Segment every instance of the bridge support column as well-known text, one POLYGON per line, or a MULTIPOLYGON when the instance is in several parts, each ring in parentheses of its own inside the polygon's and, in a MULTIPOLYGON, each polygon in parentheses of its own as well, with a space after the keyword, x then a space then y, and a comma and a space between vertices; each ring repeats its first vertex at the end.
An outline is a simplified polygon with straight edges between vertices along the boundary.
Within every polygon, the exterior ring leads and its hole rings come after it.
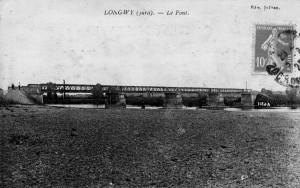
POLYGON ((169 109, 179 109, 183 107, 182 97, 181 94, 177 93, 165 93, 165 97, 163 107, 169 109))
POLYGON ((106 108, 126 108, 126 103, 125 94, 121 93, 106 93, 105 109, 106 108))
POLYGON ((254 107, 252 99, 252 96, 250 92, 244 92, 242 93, 241 94, 241 107, 244 108, 250 108, 254 107))
POLYGON ((225 107, 224 102, 224 98, 222 93, 221 93, 211 92, 213 93, 209 93, 207 97, 207 105, 209 106, 205 106, 205 108, 210 109, 224 109, 225 107))

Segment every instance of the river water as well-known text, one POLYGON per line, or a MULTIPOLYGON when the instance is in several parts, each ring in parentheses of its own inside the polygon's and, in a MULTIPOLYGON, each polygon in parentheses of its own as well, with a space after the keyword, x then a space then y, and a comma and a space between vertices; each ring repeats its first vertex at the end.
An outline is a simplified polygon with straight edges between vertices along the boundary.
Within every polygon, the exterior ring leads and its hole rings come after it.
MULTIPOLYGON (((96 106, 98 105, 90 104, 51 104, 47 106, 61 107, 72 108, 97 108, 104 109, 105 107, 105 105, 104 104, 100 105, 96 106)), ((156 106, 147 106, 146 104, 145 109, 150 109, 154 110, 158 109, 162 109, 164 107, 156 106)), ((141 106, 130 105, 126 105, 126 108, 129 109, 141 109, 141 106)), ((184 105, 183 109, 191 110, 195 110, 199 108, 195 107, 185 107, 184 105)))
MULTIPOLYGON (((289 112, 300 113, 300 107, 296 109, 293 109, 289 107, 271 107, 273 108, 257 109, 249 109, 231 108, 226 108, 223 110, 228 111, 234 111, 253 112, 289 112)), ((104 109, 105 107, 105 105, 104 104, 100 105, 88 104, 52 104, 47 106, 51 106, 57 107, 76 108, 97 108, 104 109)), ((188 110, 207 110, 205 109, 194 107, 188 107, 184 106, 183 109, 188 110)), ((152 110, 161 109, 164 107, 150 106, 145 106, 145 109, 150 109, 152 110)), ((129 109, 141 109, 141 107, 139 106, 130 105, 126 105, 126 108, 129 109)))
POLYGON ((283 112, 300 113, 300 107, 296 109, 292 109, 291 107, 272 107, 270 108, 266 108, 262 109, 264 108, 258 109, 248 109, 232 108, 225 108, 226 111, 243 111, 248 112, 246 111, 253 112, 283 112))

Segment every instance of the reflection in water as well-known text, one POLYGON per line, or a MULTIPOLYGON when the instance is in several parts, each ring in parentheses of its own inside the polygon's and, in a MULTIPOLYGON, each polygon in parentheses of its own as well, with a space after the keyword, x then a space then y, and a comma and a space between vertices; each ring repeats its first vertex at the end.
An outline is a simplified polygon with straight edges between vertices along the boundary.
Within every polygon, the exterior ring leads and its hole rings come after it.
POLYGON ((230 111, 240 111, 247 112, 245 111, 254 112, 298 112, 298 113, 300 112, 300 108, 292 109, 294 108, 288 107, 270 107, 272 108, 267 108, 263 109, 265 108, 257 109, 248 109, 232 108, 226 108, 223 110, 230 111))
MULTIPOLYGON (((47 106, 61 107, 72 108, 97 108, 104 109, 105 107, 105 105, 103 104, 96 106, 98 105, 90 104, 51 104, 47 106)), ((131 109, 141 109, 141 106, 127 105, 126 104, 126 108, 131 109)), ((163 107, 149 106, 144 107, 147 109, 160 109, 163 107)))
MULTIPOLYGON (((105 105, 103 104, 96 106, 98 105, 91 104, 51 104, 47 106, 61 107, 72 108, 102 108, 104 109, 105 107, 105 105)), ((161 109, 164 107, 158 106, 147 106, 146 104, 145 109, 150 109, 154 110, 157 109, 161 109)), ((141 109, 141 106, 131 105, 126 105, 126 108, 129 109, 141 109)), ((184 105, 183 109, 191 110, 195 110, 199 108, 195 107, 185 107, 184 105)))
POLYGON ((99 106, 92 104, 51 104, 47 106, 61 107, 72 108, 105 108, 105 105, 101 104, 103 105, 97 105, 99 106))
MULTIPOLYGON (((257 109, 250 109, 232 108, 226 108, 223 110, 228 111, 239 111, 248 112, 246 111, 253 112, 300 112, 300 108, 294 109, 293 109, 289 107, 271 107, 273 108, 257 109)), ((52 105, 47 105, 50 106, 60 107, 73 108, 97 108, 104 109, 106 105, 102 104, 97 106, 98 105, 90 104, 50 104, 52 105)), ((183 109, 186 110, 206 110, 201 108, 195 107, 188 107, 184 106, 183 109)), ((156 106, 145 106, 145 109, 150 109, 152 110, 161 109, 164 107, 156 106)), ((126 105, 126 108, 129 109, 141 109, 141 106, 130 105, 126 105)))

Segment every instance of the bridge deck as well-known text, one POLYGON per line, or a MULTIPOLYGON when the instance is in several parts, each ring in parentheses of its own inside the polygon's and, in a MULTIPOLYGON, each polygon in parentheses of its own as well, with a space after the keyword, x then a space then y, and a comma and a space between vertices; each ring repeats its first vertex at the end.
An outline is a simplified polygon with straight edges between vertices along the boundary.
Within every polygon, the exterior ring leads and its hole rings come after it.
MULTIPOLYGON (((208 93, 213 92, 220 93, 218 92, 225 93, 235 93, 250 92, 253 90, 249 89, 225 88, 210 88, 188 87, 170 87, 148 86, 126 86, 106 85, 101 85, 103 89, 104 92, 123 92, 125 93, 144 92, 164 93, 169 92, 190 93, 208 93)), ((56 84, 54 89, 58 92, 70 92, 87 93, 91 93, 95 85, 72 84, 71 84, 56 84)), ((39 87, 41 88, 41 92, 45 92, 49 90, 47 84, 30 84, 27 86, 32 87, 39 87)))

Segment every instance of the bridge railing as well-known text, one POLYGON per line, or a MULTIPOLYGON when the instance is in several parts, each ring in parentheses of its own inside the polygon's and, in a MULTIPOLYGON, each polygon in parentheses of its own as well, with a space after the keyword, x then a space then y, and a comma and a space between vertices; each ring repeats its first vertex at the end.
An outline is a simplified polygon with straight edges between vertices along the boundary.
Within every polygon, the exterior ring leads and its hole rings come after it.
MULTIPOLYGON (((59 91, 63 91, 84 92, 91 92, 94 86, 95 85, 71 85, 55 84, 55 86, 54 90, 59 91)), ((47 91, 49 86, 45 84, 41 84, 40 86, 42 91, 47 91)))
MULTIPOLYGON (((225 88, 207 88, 185 87, 169 87, 147 86, 124 86, 106 85, 102 85, 102 90, 105 92, 159 92, 165 92, 163 93, 169 92, 190 93, 215 93, 213 92, 220 93, 237 93, 252 92, 252 90, 251 89, 247 89, 225 88)), ((77 85, 65 84, 67 85, 59 84, 55 84, 55 86, 54 90, 64 92, 62 91, 71 92, 92 92, 93 89, 95 85, 77 85)), ((41 91, 45 91, 44 92, 48 90, 48 85, 46 84, 40 84, 41 90, 41 91)), ((35 86, 38 84, 29 84, 35 86)))

